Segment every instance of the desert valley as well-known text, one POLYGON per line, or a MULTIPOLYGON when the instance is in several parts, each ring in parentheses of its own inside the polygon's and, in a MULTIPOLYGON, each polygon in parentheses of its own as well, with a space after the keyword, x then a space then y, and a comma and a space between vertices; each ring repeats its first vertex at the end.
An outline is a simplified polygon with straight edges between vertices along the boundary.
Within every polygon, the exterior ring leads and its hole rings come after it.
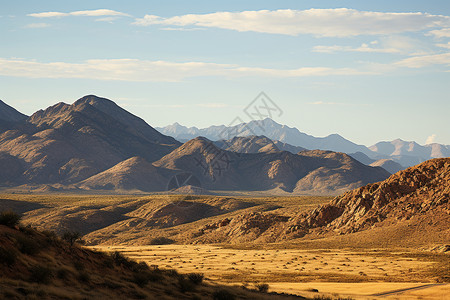
POLYGON ((179 0, 89 1, 21 0, 0 2, 0 268, 0 300, 104 300, 279 300, 450 300, 450 4, 449 0, 303 1, 288 0, 229 1, 179 0))
MULTIPOLYGON (((18 234, 2 225, 3 253, 15 253, 9 261, 7 254, 1 254, 2 261, 4 296, 20 298, 22 294, 55 298, 108 297, 120 285, 120 297, 169 299, 182 297, 188 299, 280 298, 361 299, 389 298, 402 299, 440 299, 449 293, 450 207, 450 158, 435 158, 391 174, 387 169, 357 161, 357 154, 307 149, 263 136, 242 135, 226 140, 212 141, 205 137, 196 137, 183 143, 160 133, 142 120, 123 109, 110 100, 86 95, 72 104, 59 103, 28 117, 2 103, 2 133, 0 137, 2 190, 0 210, 4 212, 21 216, 18 234), (100 264, 109 256, 99 251, 145 263, 143 269, 112 260, 112 274, 108 285, 91 265, 81 267, 72 261, 83 260, 83 264, 100 264), (48 278, 42 282, 34 278, 32 266, 38 264, 49 272, 48 278), (75 232, 84 246, 71 245, 57 239, 75 232), (184 280, 193 286, 188 276, 201 276, 199 286, 184 287, 184 280), (70 281, 77 288, 70 293, 65 287, 70 281), (30 271, 11 272, 19 266, 30 271), (61 257, 67 250, 73 258, 61 257), (220 298, 217 291, 222 291, 227 298, 220 298), (23 250, 32 246, 45 249, 23 250), (54 251, 53 259, 44 254, 54 251), (24 243, 24 234, 31 240, 24 243)), ((274 124, 269 118, 262 123, 274 124)))

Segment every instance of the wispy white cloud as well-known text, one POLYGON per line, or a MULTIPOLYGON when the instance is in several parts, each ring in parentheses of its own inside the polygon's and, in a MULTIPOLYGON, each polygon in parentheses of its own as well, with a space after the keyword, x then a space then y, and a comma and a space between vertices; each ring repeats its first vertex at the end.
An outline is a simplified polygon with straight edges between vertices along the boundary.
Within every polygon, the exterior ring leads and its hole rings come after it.
POLYGON ((315 105, 345 105, 345 103, 333 102, 317 101, 313 101, 315 102, 310 102, 306 104, 315 105))
POLYGON ((380 53, 398 53, 402 52, 398 49, 392 48, 377 48, 371 47, 367 44, 363 43, 360 47, 353 48, 349 46, 340 46, 336 45, 330 46, 321 46, 323 45, 314 46, 313 49, 314 52, 325 53, 346 52, 359 52, 380 53))
POLYGON ((207 76, 236 77, 258 77, 281 78, 289 78, 315 76, 348 75, 356 75, 373 74, 371 73, 349 68, 305 67, 294 69, 276 69, 252 67, 247 67, 231 64, 222 64, 199 62, 182 62, 152 61, 133 59, 104 59, 88 60, 81 63, 52 62, 48 63, 24 60, 22 59, 0 59, 0 75, 33 78, 80 78, 104 80, 137 81, 135 82, 174 82, 183 80, 187 78, 207 76))
POLYGON ((50 12, 32 13, 27 15, 29 16, 39 18, 53 18, 57 17, 76 16, 88 16, 92 17, 111 16, 131 16, 128 14, 108 9, 96 9, 98 10, 93 10, 75 11, 66 13, 64 12, 50 12))
POLYGON ((206 108, 224 108, 229 106, 228 104, 222 103, 217 103, 211 102, 213 103, 202 103, 196 104, 196 106, 206 108))
POLYGON ((39 28, 43 28, 50 27, 51 25, 47 23, 30 23, 32 24, 28 24, 23 27, 33 29, 39 28))
POLYGON ((233 12, 218 12, 207 14, 189 14, 165 18, 154 15, 146 15, 142 18, 137 18, 133 24, 141 26, 148 26, 157 24, 183 27, 188 26, 209 27, 234 30, 243 32, 248 31, 296 36, 302 34, 309 34, 328 37, 342 37, 364 35, 386 35, 407 32, 413 32, 450 26, 450 17, 419 12, 411 13, 394 13, 363 11, 345 8, 336 9, 320 9, 298 10, 285 9, 272 11, 268 10, 233 12))
POLYGON ((205 28, 197 28, 199 27, 194 28, 190 28, 176 27, 165 27, 161 28, 161 30, 172 31, 194 31, 205 30, 205 28))
POLYGON ((440 53, 442 54, 422 55, 407 58, 395 63, 396 66, 412 68, 422 68, 434 65, 441 65, 450 66, 450 53, 440 53))
POLYGON ((104 18, 99 18, 95 19, 95 21, 102 22, 106 22, 111 23, 119 18, 117 17, 102 17, 104 18))
POLYGON ((310 102, 306 104, 312 105, 331 106, 370 106, 370 104, 352 103, 339 102, 321 101, 313 101, 315 102, 310 102))
POLYGON ((450 49, 450 42, 446 43, 448 44, 444 44, 440 43, 441 44, 436 44, 437 47, 446 48, 446 49, 450 49))
POLYGON ((393 35, 395 36, 383 37, 379 40, 375 40, 368 43, 364 43, 357 47, 333 45, 331 46, 327 46, 319 45, 312 48, 314 52, 328 53, 343 52, 355 52, 378 53, 404 54, 411 55, 416 55, 420 54, 423 55, 431 52, 428 46, 422 40, 414 39, 409 37, 401 36, 393 35))
POLYGON ((428 136, 425 143, 426 145, 431 144, 435 142, 437 135, 435 134, 431 134, 433 135, 428 136))
POLYGON ((442 29, 429 31, 429 35, 433 35, 438 38, 441 38, 450 37, 450 28, 444 28, 442 29))

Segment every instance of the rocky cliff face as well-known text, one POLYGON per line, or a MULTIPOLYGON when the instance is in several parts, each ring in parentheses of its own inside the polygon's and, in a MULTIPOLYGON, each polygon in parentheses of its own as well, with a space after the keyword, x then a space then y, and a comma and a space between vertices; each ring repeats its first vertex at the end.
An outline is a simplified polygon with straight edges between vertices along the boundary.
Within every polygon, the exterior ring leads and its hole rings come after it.
POLYGON ((337 197, 331 202, 312 211, 301 215, 290 221, 288 233, 295 233, 299 236, 304 235, 314 229, 321 231, 333 231, 343 234, 369 229, 382 223, 391 224, 430 214, 450 215, 450 157, 441 159, 434 159, 394 174, 386 180, 378 183, 370 184, 346 193, 337 197))

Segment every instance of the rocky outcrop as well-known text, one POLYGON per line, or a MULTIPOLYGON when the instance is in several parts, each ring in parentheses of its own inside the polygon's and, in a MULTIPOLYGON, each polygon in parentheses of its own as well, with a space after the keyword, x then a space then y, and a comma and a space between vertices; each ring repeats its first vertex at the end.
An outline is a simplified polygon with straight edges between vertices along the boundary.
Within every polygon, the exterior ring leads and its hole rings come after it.
POLYGON ((386 180, 381 182, 367 185, 339 196, 329 203, 292 219, 287 229, 287 234, 304 235, 315 229, 321 232, 333 231, 342 234, 351 233, 371 228, 383 222, 388 223, 405 220, 421 215, 425 215, 433 211, 445 214, 450 214, 450 158, 434 159, 394 174, 386 180))

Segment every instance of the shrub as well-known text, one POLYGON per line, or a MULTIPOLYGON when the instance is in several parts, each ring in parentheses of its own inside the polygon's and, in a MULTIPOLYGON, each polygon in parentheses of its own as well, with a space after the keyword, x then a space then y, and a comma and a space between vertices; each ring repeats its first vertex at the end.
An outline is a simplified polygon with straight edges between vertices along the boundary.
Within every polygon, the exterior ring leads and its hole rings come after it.
POLYGON ((20 226, 19 224, 19 230, 27 235, 31 236, 35 235, 36 231, 29 225, 25 226, 20 226))
POLYGON ((125 257, 124 255, 117 251, 116 251, 111 254, 112 259, 113 259, 115 264, 119 266, 123 265, 124 266, 129 268, 133 268, 137 263, 125 257))
POLYGON ((90 282, 90 277, 89 273, 88 273, 84 271, 83 271, 79 273, 78 277, 79 281, 87 283, 90 282))
POLYGON ((173 244, 175 241, 171 239, 164 237, 156 237, 158 238, 154 238, 150 241, 150 245, 166 245, 173 244))
POLYGON ((17 255, 16 251, 13 250, 15 249, 6 249, 2 247, 0 247, 0 263, 10 266, 14 264, 16 261, 17 255))
POLYGON ((236 299, 235 295, 234 295, 228 291, 223 289, 219 290, 218 290, 213 293, 213 299, 216 300, 234 300, 236 299))
POLYGON ((49 283, 53 275, 53 273, 51 269, 45 266, 39 265, 32 267, 30 270, 31 275, 30 280, 34 282, 41 283, 49 283))
POLYGON ((57 270, 56 275, 59 279, 66 279, 69 273, 69 270, 65 268, 61 268, 57 270))
POLYGON ((263 284, 259 284, 255 285, 255 286, 259 292, 267 293, 269 289, 269 285, 264 283, 263 284))
POLYGON ((41 232, 45 235, 47 244, 50 244, 57 245, 58 239, 59 241, 57 234, 53 231, 47 230, 45 230, 41 232))
POLYGON ((82 235, 78 232, 74 231, 67 231, 63 233, 62 238, 63 240, 67 242, 72 246, 76 243, 80 243, 80 244, 84 243, 82 239, 81 240, 82 235))
POLYGON ((156 271, 151 271, 147 273, 147 274, 149 281, 154 282, 158 282, 162 280, 163 278, 162 274, 160 273, 162 272, 156 271))
POLYGON ((102 265, 106 267, 107 268, 111 269, 114 268, 114 261, 109 257, 107 258, 102 261, 102 265))
POLYGON ((174 269, 168 269, 164 272, 170 277, 178 277, 179 275, 178 271, 174 269))
POLYGON ((143 287, 149 282, 149 278, 148 274, 144 273, 134 273, 133 275, 132 282, 136 283, 138 286, 143 287))
POLYGON ((20 253, 21 252, 25 254, 32 255, 37 254, 41 249, 41 247, 33 238, 24 236, 18 236, 17 238, 17 242, 20 253))
POLYGON ((74 268, 78 271, 83 271, 85 268, 84 264, 80 261, 78 260, 73 262, 74 268))
POLYGON ((135 272, 146 272, 150 270, 148 266, 145 262, 139 262, 141 263, 136 263, 136 264, 132 266, 132 271, 135 272))
POLYGON ((0 224, 3 225, 10 227, 13 227, 18 225, 20 221, 21 217, 20 215, 12 211, 4 211, 0 213, 0 224))
POLYGON ((191 273, 187 275, 189 280, 196 285, 197 285, 201 284, 204 278, 204 275, 200 273, 191 273))
POLYGON ((180 290, 183 293, 190 292, 195 290, 195 286, 193 282, 192 282, 188 279, 183 276, 181 276, 178 278, 178 282, 180 290))

